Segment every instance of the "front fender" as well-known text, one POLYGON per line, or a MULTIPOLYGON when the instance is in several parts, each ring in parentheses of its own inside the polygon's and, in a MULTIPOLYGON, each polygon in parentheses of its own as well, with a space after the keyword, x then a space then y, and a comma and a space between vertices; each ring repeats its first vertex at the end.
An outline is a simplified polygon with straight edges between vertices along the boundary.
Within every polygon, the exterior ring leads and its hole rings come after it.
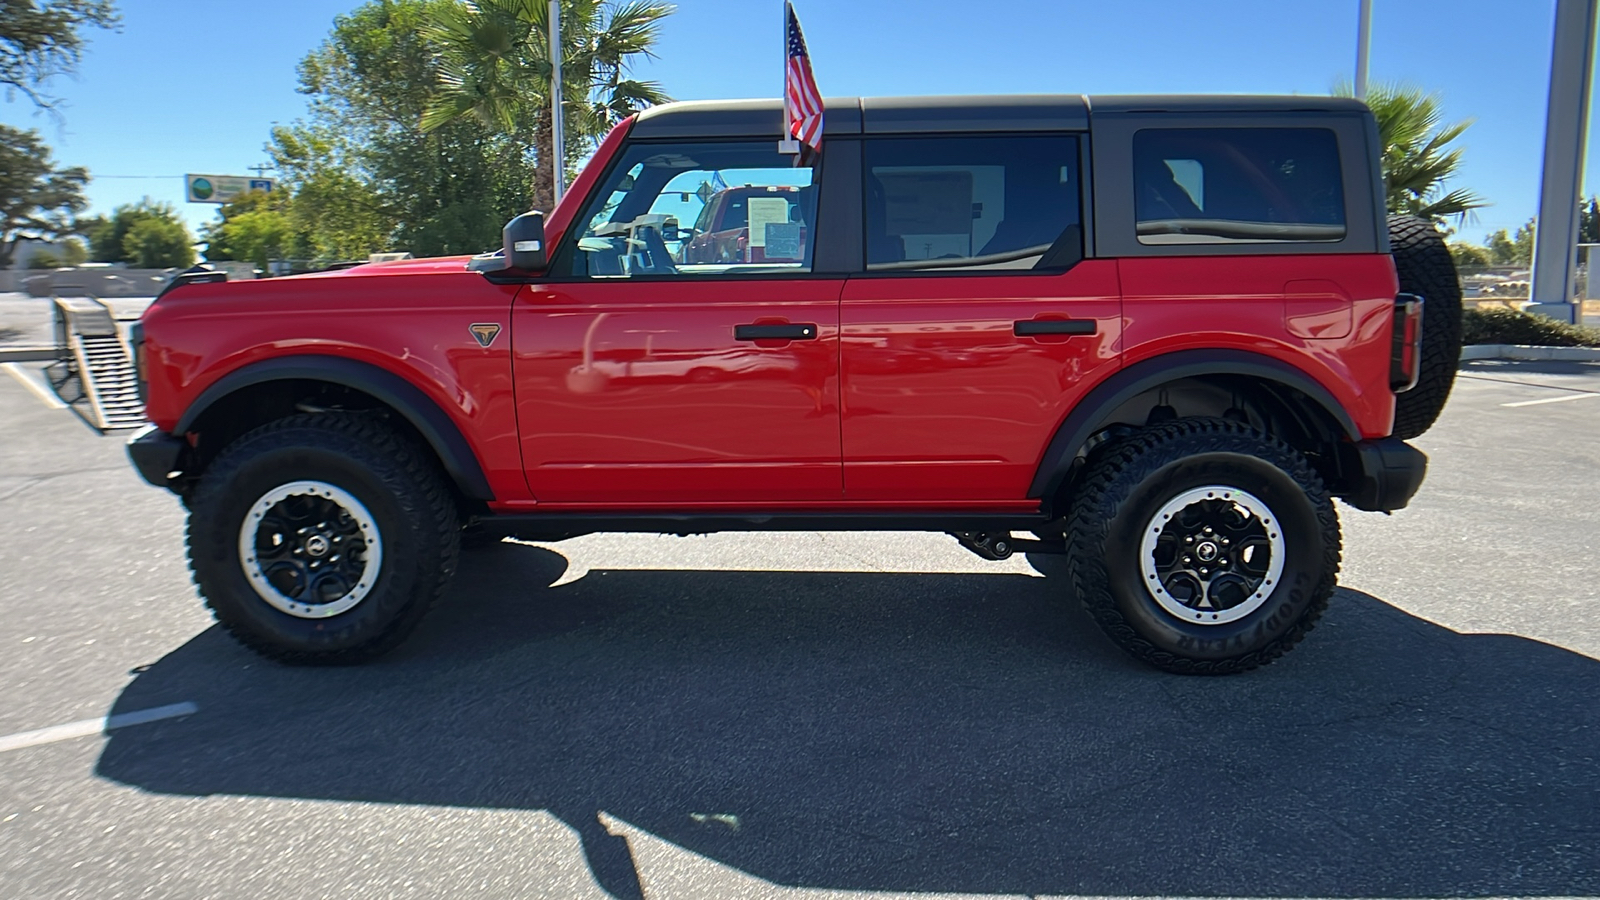
POLYGON ((431 399, 418 388, 398 375, 373 365, 339 357, 311 355, 296 355, 270 359, 252 364, 228 374, 210 385, 186 409, 174 429, 175 434, 184 434, 193 428, 195 422, 217 402, 243 388, 272 381, 307 380, 337 384, 370 395, 395 411, 413 426, 439 457, 448 475, 468 498, 490 501, 496 499, 470 445, 450 417, 431 399))

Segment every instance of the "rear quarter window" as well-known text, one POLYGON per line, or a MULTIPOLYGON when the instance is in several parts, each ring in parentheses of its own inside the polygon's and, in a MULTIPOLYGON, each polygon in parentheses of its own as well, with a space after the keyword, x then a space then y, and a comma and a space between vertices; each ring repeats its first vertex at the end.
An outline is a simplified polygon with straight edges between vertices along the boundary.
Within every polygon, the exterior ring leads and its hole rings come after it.
POLYGON ((1346 214, 1337 138, 1333 130, 1322 128, 1186 128, 1139 130, 1133 137, 1133 169, 1137 239, 1145 245, 1219 244, 1340 241, 1346 236, 1346 214))

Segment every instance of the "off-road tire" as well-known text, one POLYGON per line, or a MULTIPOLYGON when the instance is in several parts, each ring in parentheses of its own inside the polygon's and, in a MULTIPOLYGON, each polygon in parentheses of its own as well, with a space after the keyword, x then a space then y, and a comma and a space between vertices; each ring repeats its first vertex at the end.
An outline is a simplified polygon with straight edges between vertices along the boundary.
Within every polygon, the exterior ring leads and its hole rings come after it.
POLYGON ((457 565, 459 532, 458 513, 441 471, 432 456, 370 415, 336 413, 291 416, 250 431, 223 450, 203 474, 192 498, 186 539, 194 582, 219 623, 237 640, 264 656, 292 664, 346 664, 367 661, 390 650, 403 641, 439 599, 457 565), (383 542, 382 562, 370 592, 349 610, 327 618, 300 618, 268 604, 248 580, 239 547, 242 522, 254 503, 276 487, 310 478, 347 491, 369 511, 383 542))
POLYGON ((1090 463, 1067 519, 1068 578, 1076 595, 1109 638, 1136 659, 1172 673, 1221 675, 1254 669, 1286 653, 1310 631, 1325 609, 1336 583, 1340 557, 1340 525, 1325 487, 1303 456, 1281 441, 1236 422, 1217 418, 1185 418, 1145 428, 1102 449, 1090 463), (1285 549, 1282 575, 1260 606, 1236 622, 1200 625, 1177 617, 1159 605, 1141 572, 1141 537, 1162 506, 1192 488, 1221 484, 1248 492, 1268 505, 1282 529, 1285 549))
POLYGON ((1410 439, 1425 433, 1436 420, 1446 403, 1458 368, 1462 341, 1462 298, 1457 272, 1443 237, 1431 222, 1411 216, 1391 215, 1388 220, 1391 248, 1401 291, 1424 297, 1420 375, 1414 388, 1397 396, 1394 437, 1410 439))

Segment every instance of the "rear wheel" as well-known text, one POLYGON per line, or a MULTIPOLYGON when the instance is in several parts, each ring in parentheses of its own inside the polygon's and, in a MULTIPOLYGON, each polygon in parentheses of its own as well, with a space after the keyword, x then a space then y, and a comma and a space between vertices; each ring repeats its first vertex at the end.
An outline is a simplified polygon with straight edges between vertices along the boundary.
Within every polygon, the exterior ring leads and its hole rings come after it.
POLYGON ((1301 455, 1274 438, 1227 419, 1190 418, 1146 428, 1105 449, 1086 474, 1066 523, 1069 577, 1081 601, 1109 637, 1133 657, 1170 672, 1222 675, 1254 668, 1285 654, 1312 628, 1326 606, 1336 582, 1340 548, 1339 525, 1325 488, 1301 455))
POLYGON ((1394 436, 1409 440, 1426 432, 1436 420, 1447 401, 1459 363, 1462 337, 1462 298, 1457 272, 1442 235, 1431 222, 1413 216, 1389 216, 1390 243, 1401 291, 1424 297, 1420 373, 1416 387, 1397 395, 1394 436))
POLYGON ((457 511, 434 461, 399 435, 369 417, 347 414, 293 416, 261 427, 228 446, 204 473, 192 498, 188 534, 191 568, 198 588, 218 620, 235 638, 263 655, 291 663, 350 663, 372 658, 400 644, 440 596, 455 567, 459 536, 457 511))

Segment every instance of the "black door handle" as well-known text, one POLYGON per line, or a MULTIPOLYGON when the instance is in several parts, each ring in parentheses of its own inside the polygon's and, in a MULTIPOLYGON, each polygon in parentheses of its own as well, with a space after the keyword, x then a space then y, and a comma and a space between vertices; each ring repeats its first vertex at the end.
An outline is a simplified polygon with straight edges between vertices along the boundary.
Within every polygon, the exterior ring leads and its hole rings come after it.
POLYGON ((1014 322, 1014 335, 1019 336, 1060 335, 1089 335, 1097 333, 1097 322, 1093 320, 1047 320, 1033 319, 1014 322))
POLYGON ((795 324, 745 324, 735 326, 735 339, 741 341, 770 340, 809 340, 818 338, 818 328, 815 324, 799 323, 795 324))

